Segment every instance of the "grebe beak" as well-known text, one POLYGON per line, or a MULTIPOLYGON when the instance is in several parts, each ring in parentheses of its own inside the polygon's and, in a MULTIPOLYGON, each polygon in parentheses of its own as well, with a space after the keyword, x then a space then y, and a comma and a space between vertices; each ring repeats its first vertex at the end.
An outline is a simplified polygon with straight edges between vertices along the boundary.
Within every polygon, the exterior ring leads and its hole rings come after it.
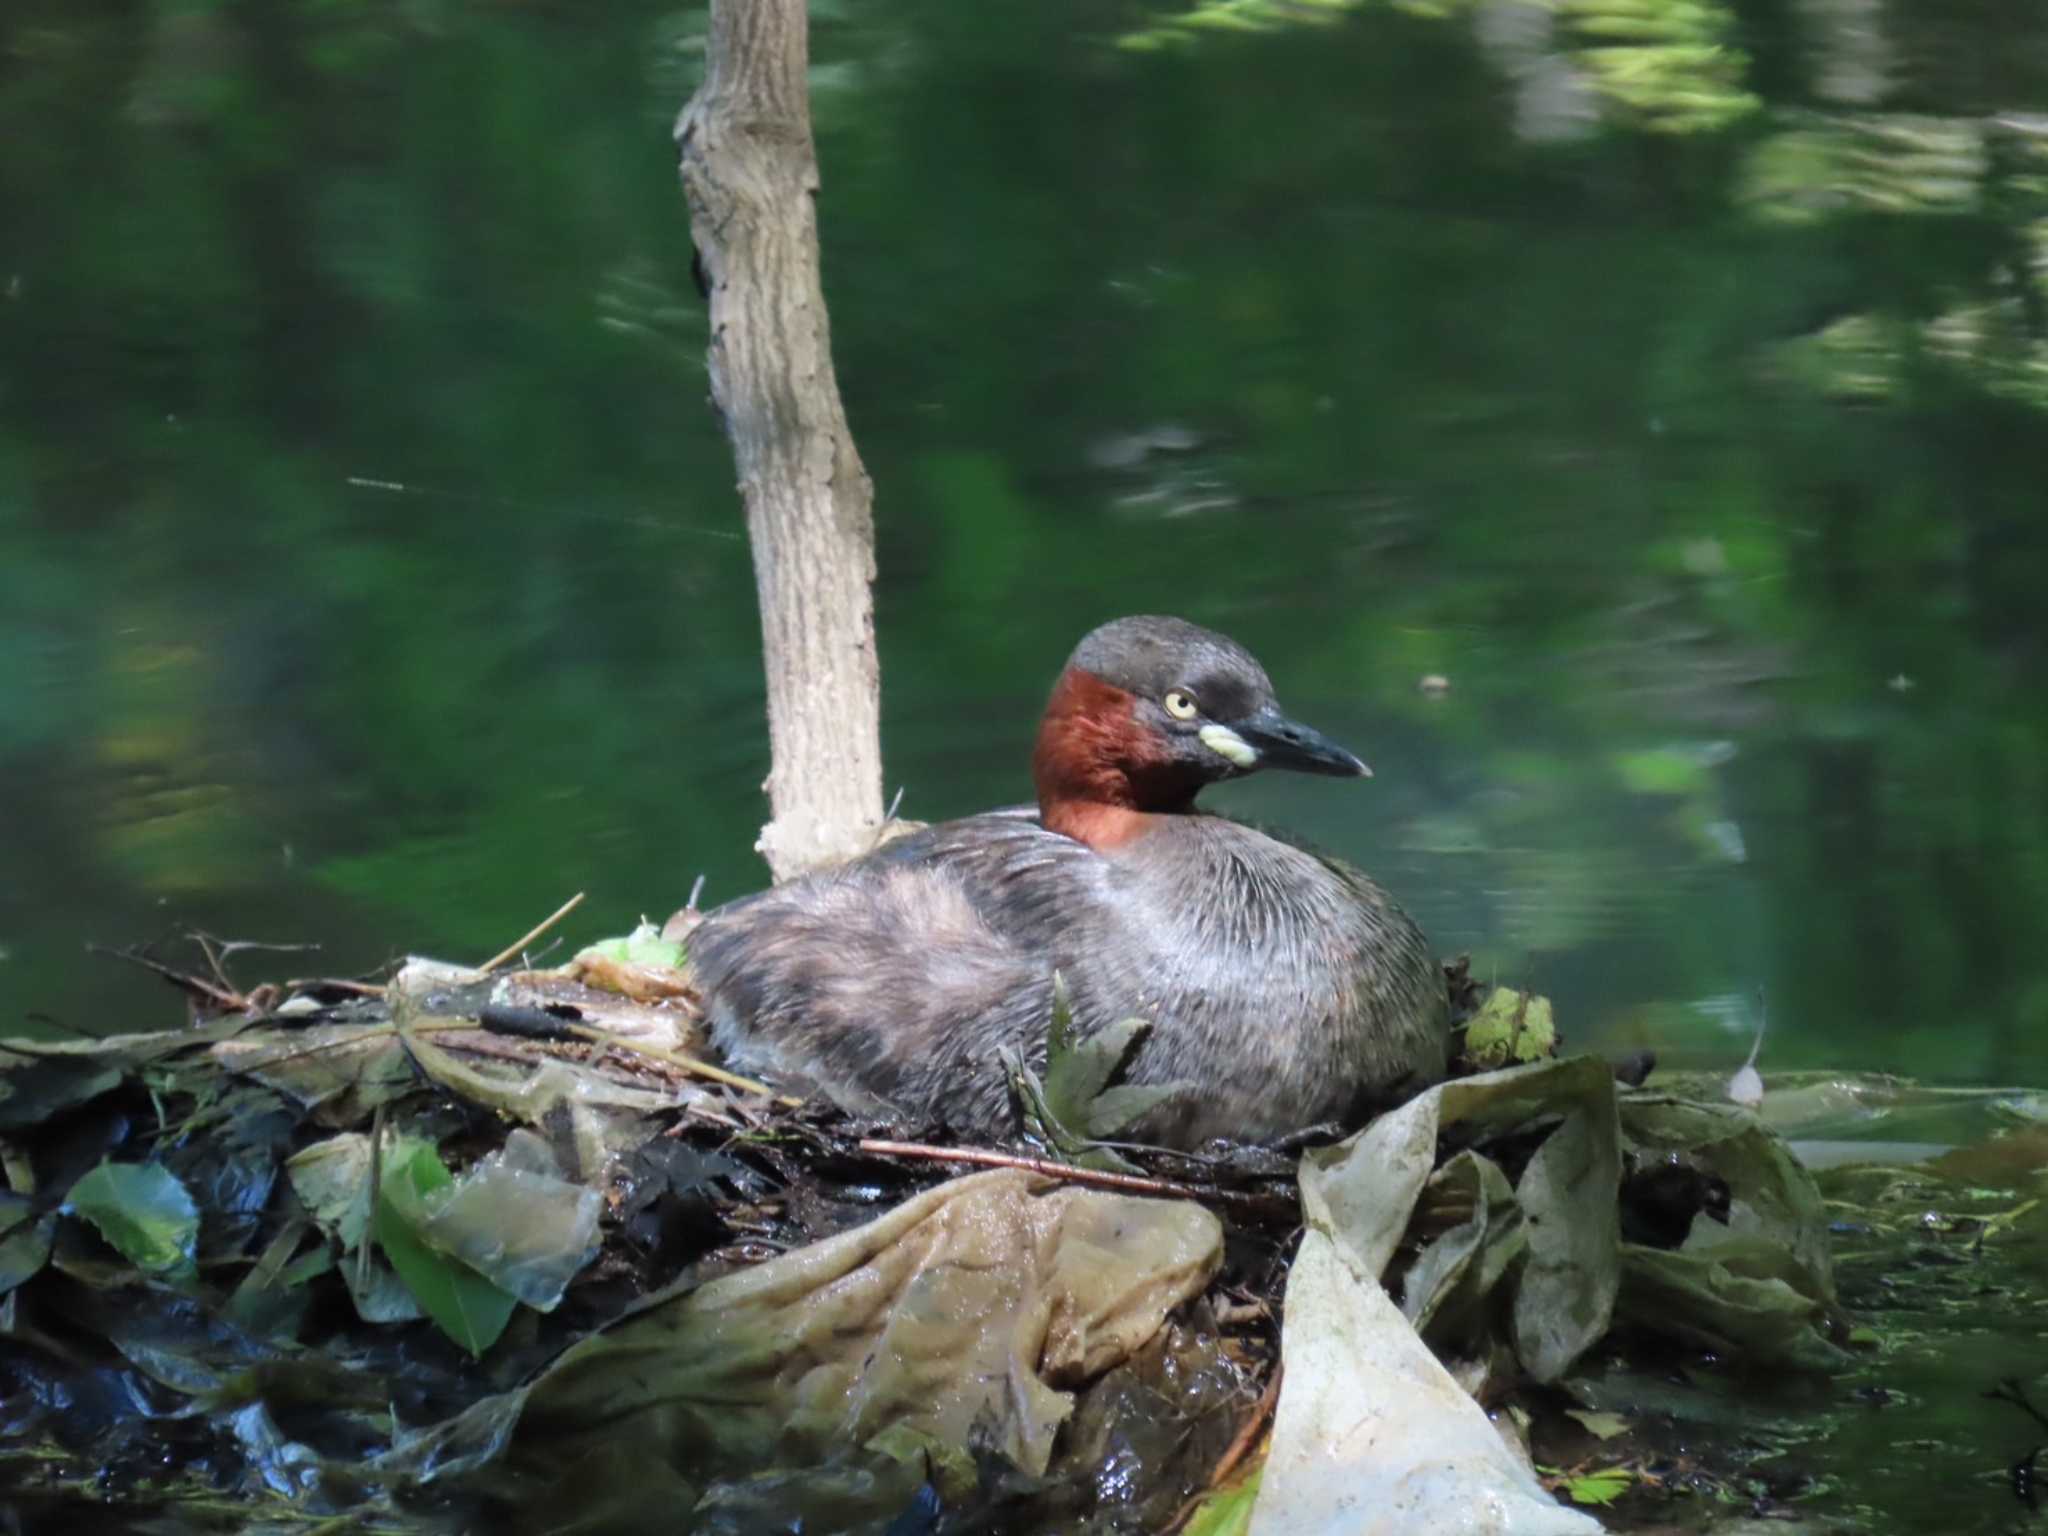
POLYGON ((1251 755, 1253 760, 1238 765, 1248 768, 1256 766, 1336 776, 1372 777, 1370 769, 1362 760, 1321 733, 1268 706, 1226 728, 1251 755))

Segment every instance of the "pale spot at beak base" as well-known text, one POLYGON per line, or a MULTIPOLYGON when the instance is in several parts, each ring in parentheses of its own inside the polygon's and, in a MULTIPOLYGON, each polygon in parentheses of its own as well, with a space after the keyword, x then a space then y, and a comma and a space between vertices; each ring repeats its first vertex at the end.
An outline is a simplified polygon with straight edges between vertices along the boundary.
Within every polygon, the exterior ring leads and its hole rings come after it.
POLYGON ((1237 733, 1222 725, 1210 724, 1202 727, 1198 733, 1198 740, 1236 766, 1247 769, 1254 767, 1259 760, 1259 753, 1237 733))

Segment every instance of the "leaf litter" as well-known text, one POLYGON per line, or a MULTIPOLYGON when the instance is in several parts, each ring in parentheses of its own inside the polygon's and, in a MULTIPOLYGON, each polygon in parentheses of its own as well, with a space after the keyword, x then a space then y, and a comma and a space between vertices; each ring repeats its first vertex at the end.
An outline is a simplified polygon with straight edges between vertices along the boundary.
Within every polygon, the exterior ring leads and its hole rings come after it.
POLYGON ((1361 1498, 1450 1515, 1479 1498, 1518 1512, 1501 1531, 1596 1530, 1578 1505, 1662 1508, 1674 1453, 1602 1387, 1641 1362, 1708 1353, 1766 1371, 1835 1368, 1848 1342, 1818 1187, 1778 1134, 1738 1105, 1620 1088, 1605 1063, 1558 1058, 1550 1003, 1450 974, 1469 1031, 1467 1071, 1346 1137, 1301 1147, 1166 1151, 1113 1140, 1174 1087, 1136 1091, 1118 1082, 1143 1022, 1077 1040, 1056 1007, 1043 1077, 1014 1062, 1019 1147, 958 1147, 939 1129, 859 1120, 701 1065, 683 924, 589 947, 557 970, 496 971, 544 926, 483 969, 411 960, 384 984, 313 979, 239 990, 224 965, 238 947, 206 941, 204 977, 149 961, 188 996, 190 1027, 96 1041, 0 1042, 0 1344, 9 1364, 0 1491, 16 1511, 144 1530, 295 1529, 334 1516, 361 1530, 688 1530, 1338 1532, 1361 1498))

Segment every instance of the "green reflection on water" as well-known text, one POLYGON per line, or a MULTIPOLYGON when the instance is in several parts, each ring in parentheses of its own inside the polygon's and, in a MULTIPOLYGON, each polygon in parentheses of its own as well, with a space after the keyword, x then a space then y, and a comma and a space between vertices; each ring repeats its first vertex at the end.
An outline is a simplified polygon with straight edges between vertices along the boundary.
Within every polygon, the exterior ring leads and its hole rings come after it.
MULTIPOLYGON (((1072 640, 1114 612, 1172 610, 1232 631, 1262 654, 1288 703, 1375 762, 1372 786, 1253 781, 1216 799, 1361 858, 1417 908, 1441 946, 1553 995, 1572 1039, 1739 1063, 1756 985, 1774 999, 1766 1066, 1838 1061, 1953 1079, 2040 1081, 2048 1003, 2048 725, 2042 713, 2048 182, 2041 41, 1952 6, 1821 18, 1764 7, 1580 5, 1545 26, 1511 7, 1373 7, 1142 54, 1115 45, 1189 7, 844 2, 817 24, 826 272, 844 390, 878 493, 888 760, 908 814, 935 818, 1023 797, 1032 716, 1072 640)), ((0 331, 0 781, 11 867, 0 898, 8 998, 94 1029, 160 1016, 151 984, 79 960, 78 940, 141 938, 180 920, 255 938, 324 938, 323 967, 355 971, 403 948, 485 954, 578 888, 593 892, 586 936, 674 906, 701 870, 714 900, 751 886, 764 754, 749 566, 701 363, 704 332, 665 127, 695 68, 696 11, 457 3, 125 7, 24 0, 0 19, 0 331)))

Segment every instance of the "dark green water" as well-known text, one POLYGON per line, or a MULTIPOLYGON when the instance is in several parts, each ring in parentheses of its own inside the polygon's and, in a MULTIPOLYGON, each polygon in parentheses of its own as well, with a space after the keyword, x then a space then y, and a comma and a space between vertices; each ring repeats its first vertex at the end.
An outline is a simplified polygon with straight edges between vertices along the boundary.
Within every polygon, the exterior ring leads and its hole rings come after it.
MULTIPOLYGON (((1035 710, 1072 641, 1117 612, 1172 611, 1234 632, 1265 659, 1287 703, 1374 762, 1372 784, 1259 779, 1215 798, 1366 862, 1479 970, 1549 991, 1574 1039, 1731 1068, 1747 1048, 1757 987, 1772 998, 1766 1071, 1817 1064, 1992 1084, 2048 1081, 2048 9, 1996 0, 1599 0, 1208 7, 1209 28, 1165 26, 1183 6, 1115 0, 821 0, 814 6, 825 267, 843 392, 877 489, 888 778, 923 819, 1021 799, 1035 710)), ((170 993, 85 949, 200 926, 232 937, 325 942, 281 968, 352 973, 409 950, 480 959, 581 888, 578 941, 672 909, 702 871, 714 901, 752 887, 765 755, 752 581, 726 449, 705 400, 704 333, 667 128, 697 71, 702 11, 630 0, 6 0, 0 47, 0 1029, 136 1029, 176 1017, 170 993)), ((1790 1454, 1849 1508, 1907 1529, 2004 1531, 2023 1517, 1999 1481, 2030 1427, 1977 1399, 1989 1372, 2036 1374, 2038 1270, 1904 1291, 1851 1240, 1851 1297, 1954 1319, 1865 1373, 1916 1411, 1790 1454)), ((1767 1449, 1801 1435, 1757 1419, 1767 1449)))
MULTIPOLYGON (((1265 659, 1287 703, 1374 762, 1372 784, 1258 780, 1215 797, 1365 861, 1476 967, 1550 991, 1579 1042, 1655 1042, 1676 1058, 1739 1061, 1759 985, 1773 1000, 1766 1067, 1826 1063, 2000 1083, 2048 1078, 2048 619, 2048 40, 2048 11, 2003 4, 1642 4, 1624 56, 1603 6, 1363 6, 1257 30, 1147 30, 1178 6, 832 0, 815 29, 826 275, 843 390, 878 491, 887 762, 907 814, 932 819, 1025 797, 1027 746, 1046 683, 1079 633, 1119 611, 1170 610, 1232 631, 1265 659)), ((354 972, 407 949, 480 958, 582 888, 589 936, 676 906, 701 870, 714 901, 751 887, 765 753, 751 575, 726 450, 705 401, 704 332, 667 128, 696 71, 702 13, 655 4, 9 1, 0 18, 0 983, 10 1030, 32 1011, 93 1031, 162 1022, 175 1001, 83 948, 197 924, 233 937, 326 942, 301 968, 354 972)))

